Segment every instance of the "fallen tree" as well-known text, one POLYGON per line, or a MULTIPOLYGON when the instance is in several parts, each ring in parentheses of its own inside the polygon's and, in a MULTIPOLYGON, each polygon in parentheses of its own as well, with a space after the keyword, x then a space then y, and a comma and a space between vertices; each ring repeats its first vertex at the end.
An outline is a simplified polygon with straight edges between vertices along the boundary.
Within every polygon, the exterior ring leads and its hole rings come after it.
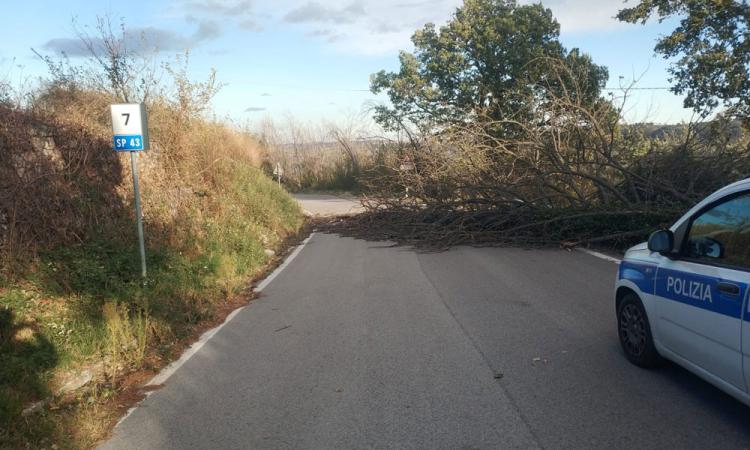
POLYGON ((645 238, 649 232, 672 222, 680 213, 717 188, 750 174, 749 137, 735 122, 720 117, 710 122, 667 127, 658 133, 644 125, 627 125, 622 118, 623 100, 618 108, 613 100, 601 98, 598 102, 583 101, 579 85, 564 60, 540 59, 534 62, 552 67, 545 71, 558 74, 554 79, 528 80, 529 84, 550 82, 563 87, 561 94, 547 94, 542 100, 530 96, 523 111, 498 121, 479 116, 473 120, 420 134, 403 126, 404 138, 382 148, 375 168, 365 173, 360 183, 368 194, 364 201, 369 213, 328 226, 339 233, 370 236, 434 248, 460 244, 562 245, 567 246, 599 244, 622 247, 645 238))
POLYGON ((400 137, 381 149, 374 168, 363 172, 359 185, 367 195, 368 214, 330 226, 341 232, 375 236, 437 248, 460 243, 535 245, 554 243, 568 245, 603 244, 621 246, 645 237, 648 231, 672 221, 679 213, 715 189, 749 173, 748 136, 729 119, 720 117, 707 123, 681 125, 654 131, 652 126, 626 124, 623 114, 630 88, 604 94, 609 72, 580 49, 566 49, 559 39, 559 25, 550 10, 541 5, 522 5, 513 0, 465 0, 443 26, 427 25, 412 35, 413 52, 401 52, 399 71, 381 71, 371 76, 371 90, 388 95, 390 103, 373 107, 375 122, 400 137))

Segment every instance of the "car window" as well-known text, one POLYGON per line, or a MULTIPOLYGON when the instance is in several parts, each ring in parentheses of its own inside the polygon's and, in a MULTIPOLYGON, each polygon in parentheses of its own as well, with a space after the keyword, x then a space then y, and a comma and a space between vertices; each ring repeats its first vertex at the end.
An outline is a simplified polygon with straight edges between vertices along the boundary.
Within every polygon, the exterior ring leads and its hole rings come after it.
POLYGON ((750 268, 750 194, 743 194, 713 207, 702 213, 693 220, 685 247, 685 251, 688 257, 746 268, 750 268))

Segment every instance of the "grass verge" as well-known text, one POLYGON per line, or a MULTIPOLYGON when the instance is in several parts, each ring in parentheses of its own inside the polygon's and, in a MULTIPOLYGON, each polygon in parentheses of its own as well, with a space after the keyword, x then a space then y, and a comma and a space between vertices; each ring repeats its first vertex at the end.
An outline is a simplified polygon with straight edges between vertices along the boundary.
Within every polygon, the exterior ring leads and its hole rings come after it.
POLYGON ((251 281, 264 273, 275 258, 267 250, 279 251, 300 232, 304 221, 296 202, 257 169, 241 164, 225 166, 220 195, 200 199, 201 205, 169 226, 146 223, 146 233, 153 233, 148 250, 148 279, 141 280, 135 236, 130 240, 104 233, 91 236, 79 245, 59 247, 40 253, 31 270, 0 285, 0 448, 89 448, 106 435, 121 411, 138 396, 134 387, 175 357, 202 330, 221 320, 229 311, 252 298, 246 289, 251 281), (33 402, 42 402, 37 408, 23 413, 33 402))

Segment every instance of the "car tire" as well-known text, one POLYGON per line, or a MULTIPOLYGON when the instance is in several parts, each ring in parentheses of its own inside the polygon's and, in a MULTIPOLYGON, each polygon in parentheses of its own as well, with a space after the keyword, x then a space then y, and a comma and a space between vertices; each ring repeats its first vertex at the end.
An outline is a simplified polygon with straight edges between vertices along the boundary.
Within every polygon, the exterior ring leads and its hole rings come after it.
POLYGON ((622 299, 617 311, 618 333, 620 343, 627 359, 634 364, 643 368, 656 368, 662 363, 662 359, 655 348, 648 317, 639 297, 633 293, 628 293, 622 299))

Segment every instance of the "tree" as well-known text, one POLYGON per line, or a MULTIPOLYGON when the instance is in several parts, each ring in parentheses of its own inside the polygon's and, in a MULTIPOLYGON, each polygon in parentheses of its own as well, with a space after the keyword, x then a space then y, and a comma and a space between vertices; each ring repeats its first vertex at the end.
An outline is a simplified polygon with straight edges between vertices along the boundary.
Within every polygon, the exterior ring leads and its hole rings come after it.
POLYGON ((721 105, 727 107, 729 113, 750 122, 750 77, 748 73, 750 66, 750 6, 746 0, 642 0, 638 5, 621 10, 617 16, 619 20, 631 23, 644 23, 654 15, 661 21, 674 16, 681 17, 680 25, 669 35, 659 39, 654 50, 668 59, 676 58, 669 70, 672 76, 673 92, 686 95, 684 106, 693 109, 705 117, 721 105))
POLYGON ((159 86, 154 59, 155 49, 149 52, 143 51, 147 46, 146 36, 128 31, 122 19, 118 26, 114 26, 110 16, 97 17, 95 31, 92 35, 74 19, 73 26, 80 46, 87 57, 86 64, 74 65, 64 52, 61 58, 43 55, 32 47, 32 51, 48 66, 53 84, 70 89, 82 87, 108 93, 121 102, 147 102, 151 96, 159 96, 154 90, 159 86))
POLYGON ((485 118, 491 121, 515 116, 531 107, 534 102, 543 101, 549 90, 564 89, 568 79, 550 66, 550 59, 564 61, 570 68, 565 74, 573 76, 579 88, 578 93, 588 102, 596 101, 608 77, 607 68, 593 64, 589 57, 575 49, 569 52, 558 42, 559 27, 550 10, 539 4, 519 6, 514 0, 465 0, 464 5, 458 8, 450 21, 438 30, 432 23, 413 34, 414 53, 401 51, 399 72, 381 71, 371 76, 371 89, 374 93, 387 92, 392 107, 382 105, 375 108, 375 121, 392 130, 403 128, 407 123, 423 129, 443 126, 485 118))

